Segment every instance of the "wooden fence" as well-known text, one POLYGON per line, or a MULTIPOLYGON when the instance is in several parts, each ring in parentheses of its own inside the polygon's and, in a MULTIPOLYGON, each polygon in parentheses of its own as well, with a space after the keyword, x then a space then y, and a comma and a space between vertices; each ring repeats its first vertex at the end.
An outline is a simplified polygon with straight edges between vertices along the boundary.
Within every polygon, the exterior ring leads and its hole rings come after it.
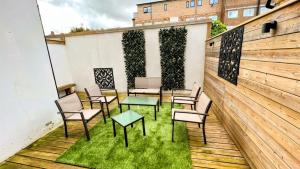
POLYGON ((271 169, 280 168, 300 168, 300 1, 294 0, 285 3, 265 15, 254 18, 244 24, 244 36, 238 80, 238 84, 234 85, 223 79, 218 76, 218 72, 219 56, 222 34, 206 41, 206 63, 205 70, 204 91, 212 98, 213 102, 212 110, 223 124, 226 129, 232 138, 241 150, 252 168, 267 168, 271 169), (275 19, 278 23, 276 31, 272 31, 269 33, 262 33, 262 24, 275 19))

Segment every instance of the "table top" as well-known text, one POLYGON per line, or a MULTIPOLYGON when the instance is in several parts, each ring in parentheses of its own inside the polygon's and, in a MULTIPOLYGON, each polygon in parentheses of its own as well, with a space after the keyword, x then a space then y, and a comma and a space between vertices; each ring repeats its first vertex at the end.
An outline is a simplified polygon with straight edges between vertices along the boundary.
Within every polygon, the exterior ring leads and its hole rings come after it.
POLYGON ((154 97, 150 97, 136 96, 129 96, 125 98, 120 104, 133 105, 153 105, 153 106, 157 105, 158 101, 158 98, 154 97))
POLYGON ((129 125, 135 122, 136 121, 137 121, 144 117, 143 116, 131 110, 129 110, 125 112, 118 115, 112 117, 113 120, 117 122, 124 127, 129 125))

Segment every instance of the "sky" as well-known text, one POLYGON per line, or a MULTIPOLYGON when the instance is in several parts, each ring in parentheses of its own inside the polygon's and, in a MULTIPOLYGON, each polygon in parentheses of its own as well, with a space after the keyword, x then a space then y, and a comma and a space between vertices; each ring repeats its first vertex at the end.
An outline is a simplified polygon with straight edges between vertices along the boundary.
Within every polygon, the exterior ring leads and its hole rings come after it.
POLYGON ((151 0, 37 0, 39 7, 45 32, 46 34, 50 34, 51 30, 57 33, 65 33, 69 32, 71 28, 81 26, 94 29, 124 27, 132 26, 132 22, 133 14, 137 10, 136 5, 138 3, 148 2, 151 0))

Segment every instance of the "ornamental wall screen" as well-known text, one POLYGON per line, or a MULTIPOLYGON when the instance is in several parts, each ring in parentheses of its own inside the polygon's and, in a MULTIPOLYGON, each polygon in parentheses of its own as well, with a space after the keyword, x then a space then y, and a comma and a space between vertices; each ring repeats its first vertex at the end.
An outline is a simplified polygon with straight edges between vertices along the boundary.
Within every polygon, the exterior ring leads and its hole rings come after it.
POLYGON ((106 89, 115 89, 115 85, 114 81, 113 70, 112 68, 94 68, 94 73, 96 85, 97 84, 101 87, 99 88, 106 89))
POLYGON ((219 76, 228 81, 236 85, 237 85, 237 80, 239 73, 240 60, 241 56, 242 47, 244 30, 244 26, 241 26, 234 29, 223 34, 222 37, 220 50, 219 61, 218 72, 218 76, 219 76))

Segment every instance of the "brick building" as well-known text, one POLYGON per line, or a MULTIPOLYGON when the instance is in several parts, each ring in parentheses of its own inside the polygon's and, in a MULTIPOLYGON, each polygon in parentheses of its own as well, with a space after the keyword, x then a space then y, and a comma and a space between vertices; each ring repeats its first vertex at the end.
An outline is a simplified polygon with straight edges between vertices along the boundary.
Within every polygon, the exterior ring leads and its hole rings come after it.
POLYGON ((172 22, 189 21, 205 19, 209 18, 213 20, 217 20, 218 19, 225 23, 229 28, 234 26, 250 18, 255 16, 260 13, 265 13, 268 9, 264 7, 267 0, 260 0, 260 4, 258 5, 259 0, 160 0, 156 1, 148 2, 145 3, 137 4, 137 13, 134 14, 133 23, 136 26, 159 24, 172 22), (260 11, 257 13, 257 9, 260 11))

